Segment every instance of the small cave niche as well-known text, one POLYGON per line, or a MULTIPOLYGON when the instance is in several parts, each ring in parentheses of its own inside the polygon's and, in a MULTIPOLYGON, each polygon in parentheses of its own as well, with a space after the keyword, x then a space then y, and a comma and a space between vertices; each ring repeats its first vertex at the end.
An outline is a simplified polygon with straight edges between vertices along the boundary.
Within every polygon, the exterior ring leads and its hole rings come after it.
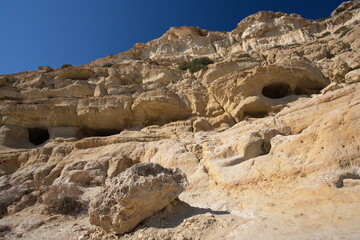
POLYGON ((289 85, 284 83, 273 83, 268 85, 263 88, 262 93, 264 96, 269 98, 274 99, 282 98, 290 94, 291 89, 289 85))
POLYGON ((294 93, 296 95, 307 95, 307 91, 306 90, 299 87, 296 87, 294 93))
POLYGON ((244 117, 245 119, 248 118, 263 118, 268 116, 269 115, 267 111, 257 111, 253 112, 249 111, 245 111, 244 113, 244 117))
POLYGON ((345 173, 339 176, 336 182, 335 183, 335 187, 337 188, 341 188, 345 185, 344 184, 343 180, 346 179, 360 179, 360 176, 358 174, 354 173, 350 173, 352 172, 348 173, 345 173))
POLYGON ((49 133, 47 129, 37 128, 29 128, 28 130, 29 138, 29 142, 35 145, 40 145, 47 141, 49 138, 49 133))
POLYGON ((121 131, 117 129, 99 129, 83 128, 82 130, 81 128, 81 133, 82 133, 84 137, 105 137, 113 135, 119 134, 121 131))
POLYGON ((271 148, 271 144, 270 141, 263 141, 261 145, 261 154, 259 155, 266 155, 270 152, 271 148))

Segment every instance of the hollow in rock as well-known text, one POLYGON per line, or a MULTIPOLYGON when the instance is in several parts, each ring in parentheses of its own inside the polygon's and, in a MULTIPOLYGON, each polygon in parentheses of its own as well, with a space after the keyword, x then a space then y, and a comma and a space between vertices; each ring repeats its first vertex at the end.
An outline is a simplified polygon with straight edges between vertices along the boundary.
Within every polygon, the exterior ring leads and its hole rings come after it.
POLYGON ((29 139, 30 143, 34 144, 35 145, 40 145, 47 141, 49 138, 49 133, 47 129, 35 128, 29 128, 28 131, 29 135, 29 139))

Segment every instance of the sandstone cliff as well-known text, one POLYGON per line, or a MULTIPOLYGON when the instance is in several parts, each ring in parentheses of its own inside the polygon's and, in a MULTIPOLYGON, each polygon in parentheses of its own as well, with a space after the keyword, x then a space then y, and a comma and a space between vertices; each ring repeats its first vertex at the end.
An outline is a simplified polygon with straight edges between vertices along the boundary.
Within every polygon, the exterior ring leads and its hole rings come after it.
POLYGON ((0 234, 6 238, 48 239, 50 234, 55 239, 330 239, 358 239, 360 219, 360 95, 360 1, 348 1, 340 5, 327 19, 317 20, 304 19, 300 15, 277 12, 260 12, 243 19, 232 32, 214 32, 187 26, 172 28, 159 38, 147 43, 137 44, 128 51, 96 60, 83 66, 69 66, 54 70, 43 66, 36 71, 0 76, 0 234), (131 233, 117 236, 90 225, 87 209, 90 200, 96 198, 103 188, 128 168, 139 163, 157 163, 165 167, 178 168, 186 174, 189 184, 175 201, 146 220, 131 233), (55 186, 65 186, 75 184, 78 190, 72 190, 83 207, 76 215, 49 215, 46 198, 55 186), (180 70, 179 66, 201 57, 210 58, 214 63, 202 67, 200 71, 180 70))

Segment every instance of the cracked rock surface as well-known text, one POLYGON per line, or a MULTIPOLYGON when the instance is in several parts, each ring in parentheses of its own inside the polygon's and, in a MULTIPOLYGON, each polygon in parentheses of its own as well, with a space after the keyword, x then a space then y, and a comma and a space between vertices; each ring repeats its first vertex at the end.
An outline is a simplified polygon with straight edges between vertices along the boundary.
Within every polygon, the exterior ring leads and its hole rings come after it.
POLYGON ((147 43, 139 43, 128 51, 96 60, 88 64, 58 69, 43 67, 39 70, 0 76, 0 238, 11 239, 22 237, 29 240, 52 239, 291 239, 358 239, 360 234, 360 187, 360 54, 360 1, 348 1, 340 5, 327 19, 319 20, 304 19, 298 14, 260 12, 245 18, 232 32, 214 32, 188 26, 172 28, 159 38, 147 43), (60 199, 59 207, 70 208, 74 199, 82 203, 82 210, 73 214, 49 214, 42 199, 52 186, 76 186, 81 191, 72 201, 65 192, 58 194, 69 198, 60 199), (214 62, 198 71, 182 70, 178 67, 200 57, 209 57, 214 62), (183 174, 189 184, 184 188, 183 174))

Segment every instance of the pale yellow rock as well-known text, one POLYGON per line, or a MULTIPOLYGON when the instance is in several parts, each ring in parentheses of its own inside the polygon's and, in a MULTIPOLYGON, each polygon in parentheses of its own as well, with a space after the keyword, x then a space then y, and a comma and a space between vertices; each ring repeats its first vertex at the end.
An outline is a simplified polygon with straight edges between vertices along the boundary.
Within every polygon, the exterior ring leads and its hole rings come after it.
POLYGON ((142 221, 167 205, 175 199, 184 189, 187 185, 186 177, 177 169, 164 169, 159 164, 138 164, 128 169, 117 177, 112 179, 102 191, 99 195, 92 199, 91 203, 91 207, 89 211, 90 215, 90 220, 92 224, 100 226, 108 232, 112 232, 118 234, 122 234, 132 230, 142 221))
POLYGON ((359 188, 360 186, 360 180, 358 179, 344 179, 343 182, 343 187, 347 187, 352 188, 350 187, 355 187, 359 188))
POLYGON ((344 86, 336 82, 333 82, 331 83, 323 89, 321 91, 322 94, 332 91, 339 89, 344 86))
POLYGON ((80 80, 86 80, 93 76, 94 73, 91 70, 82 68, 73 67, 69 67, 62 70, 59 75, 60 77, 65 79, 80 80))
POLYGON ((208 131, 212 129, 212 128, 209 122, 205 119, 198 119, 196 120, 195 120, 193 124, 193 128, 195 132, 202 131, 208 131))
POLYGON ((53 127, 48 129, 49 133, 49 138, 58 138, 56 137, 65 138, 70 138, 75 137, 73 138, 78 138, 82 137, 82 134, 80 129, 76 127, 67 127, 59 126, 57 127, 53 127))
POLYGON ((13 148, 25 148, 29 146, 29 142, 28 139, 29 135, 27 129, 15 126, 9 126, 5 125, 0 128, 0 145, 2 145, 13 148))
POLYGON ((352 83, 356 83, 360 81, 360 69, 356 69, 356 70, 351 71, 346 74, 345 77, 345 82, 350 84, 352 83))
MULTIPOLYGON (((119 238, 92 226, 86 213, 69 217, 58 215, 51 217, 42 212, 41 193, 54 184, 74 183, 83 189, 82 201, 88 203, 98 195, 102 187, 116 181, 136 163, 156 163, 167 168, 179 168, 187 177, 189 185, 181 194, 171 194, 169 201, 162 201, 162 195, 157 199, 149 191, 153 185, 138 192, 140 197, 130 197, 126 203, 117 203, 105 218, 110 220, 103 225, 97 216, 92 220, 108 230, 122 233, 135 228, 132 233, 122 235, 121 239, 191 239, 358 239, 360 220, 359 160, 360 130, 359 36, 360 1, 346 1, 327 20, 307 20, 299 15, 263 11, 247 17, 231 32, 215 32, 187 26, 172 28, 159 38, 147 43, 137 44, 128 51, 103 58, 81 66, 53 70, 46 68, 40 70, 0 76, 0 205, 7 208, 0 211, 0 225, 14 226, 13 232, 21 231, 24 239, 34 240, 51 238, 56 240, 69 239, 115 239, 119 238), (178 69, 180 65, 199 57, 208 57, 215 62, 195 73, 178 69), (136 217, 130 214, 126 225, 119 225, 120 214, 136 213, 136 217), (160 202, 164 203, 153 211, 149 208, 160 202), (113 63, 111 67, 100 67, 107 63, 113 63), (80 228, 89 229, 78 231, 73 222, 80 228), (168 203, 178 196, 179 200, 168 203), (142 220, 142 226, 135 227, 142 220), (34 219, 41 221, 38 226, 34 219)), ((114 201, 117 194, 109 194, 114 201)))
POLYGON ((180 78, 179 74, 178 76, 174 71, 164 70, 166 71, 162 71, 156 75, 148 78, 143 79, 142 82, 143 84, 152 83, 158 83, 167 84, 178 81, 180 78))
POLYGON ((101 83, 97 84, 94 92, 94 97, 102 97, 106 95, 107 95, 107 91, 105 87, 103 82, 99 82, 101 83))

